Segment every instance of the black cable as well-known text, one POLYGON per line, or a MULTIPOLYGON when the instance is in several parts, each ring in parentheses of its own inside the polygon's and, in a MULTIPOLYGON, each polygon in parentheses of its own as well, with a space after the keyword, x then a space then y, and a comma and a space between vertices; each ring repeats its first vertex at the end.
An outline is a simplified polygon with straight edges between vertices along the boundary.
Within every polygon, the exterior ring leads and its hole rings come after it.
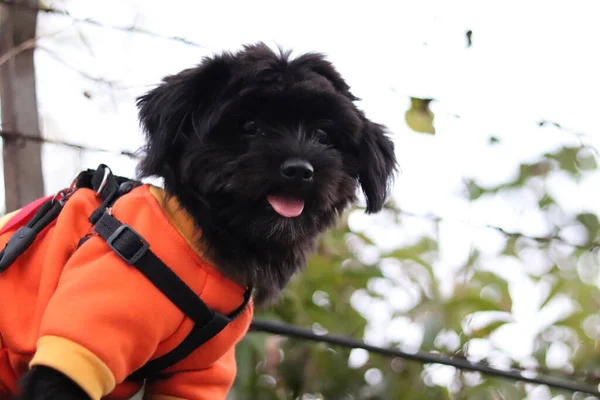
MULTIPOLYGON (((277 323, 265 320, 254 319, 250 328, 253 331, 259 331, 277 334, 352 348, 360 348, 374 353, 427 363, 437 363, 452 366, 461 369, 475 371, 488 375, 537 384, 541 384, 560 389, 591 394, 598 397, 600 393, 592 388, 553 377, 540 375, 540 378, 529 378, 522 376, 522 371, 504 371, 492 368, 487 365, 471 363, 465 359, 420 352, 413 354, 403 352, 397 349, 382 348, 365 344, 364 342, 354 339, 333 334, 321 335, 314 334, 311 330, 287 324, 277 323)), ((167 36, 132 26, 115 26, 106 24, 90 18, 76 18, 64 10, 19 4, 9 0, 0 0, 0 4, 25 8, 46 13, 65 16, 76 22, 132 33, 138 33, 161 39, 175 41, 188 45, 203 48, 207 47, 188 39, 176 36, 167 36)), ((115 151, 106 149, 92 148, 62 141, 39 137, 32 135, 24 135, 14 132, 0 131, 0 137, 7 139, 17 139, 56 144, 82 150, 115 153, 137 159, 135 153, 128 151, 115 151)), ((550 238, 531 238, 538 241, 563 240, 559 236, 550 238)), ((553 124, 560 129, 565 130, 559 124, 548 121, 541 121, 537 125, 553 124)), ((505 232, 500 228, 490 227, 499 230, 509 236, 520 236, 522 235, 505 232)), ((576 248, 581 246, 568 243, 576 248)))
POLYGON ((535 384, 546 385, 553 388, 590 394, 600 398, 600 392, 588 385, 550 376, 540 375, 536 378, 523 376, 521 371, 517 370, 507 371, 496 369, 480 363, 473 363, 464 359, 432 353, 419 352, 415 353, 407 353, 397 349, 377 347, 352 338, 334 334, 317 335, 309 329, 288 324, 275 322, 262 319, 254 319, 250 327, 250 331, 263 332, 329 344, 349 348, 360 348, 376 354, 392 357, 397 357, 423 363, 434 363, 452 366, 462 370, 476 371, 486 375, 535 384))

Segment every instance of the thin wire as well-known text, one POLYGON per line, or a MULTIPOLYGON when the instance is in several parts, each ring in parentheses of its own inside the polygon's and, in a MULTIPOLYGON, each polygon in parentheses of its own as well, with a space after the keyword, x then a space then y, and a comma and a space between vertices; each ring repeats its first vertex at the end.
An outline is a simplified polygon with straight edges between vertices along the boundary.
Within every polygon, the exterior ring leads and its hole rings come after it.
MULTIPOLYGON (((83 23, 93 25, 98 27, 116 30, 131 33, 136 33, 164 40, 179 42, 183 44, 209 50, 213 50, 209 47, 180 36, 173 36, 165 35, 134 26, 119 26, 107 24, 91 18, 79 18, 72 15, 67 11, 48 7, 43 7, 20 3, 10 0, 0 0, 0 4, 3 4, 45 13, 67 17, 75 23, 83 23)), ((571 135, 578 139, 581 146, 590 150, 600 159, 600 152, 593 146, 583 142, 583 137, 587 135, 566 127, 556 122, 547 120, 540 120, 535 123, 540 127, 551 125, 563 132, 571 135)), ((101 78, 97 78, 90 76, 86 77, 95 81, 101 81, 101 78)), ((397 90, 391 87, 390 91, 394 93, 399 94, 397 90)), ((458 114, 448 114, 458 118, 463 118, 458 114)))
MULTIPOLYGON (((462 369, 480 372, 484 374, 532 383, 543 384, 556 388, 574 391, 578 391, 598 396, 600 392, 596 390, 552 377, 528 378, 521 375, 523 371, 501 371, 482 364, 476 364, 469 362, 463 358, 447 357, 431 353, 427 354, 423 353, 409 354, 396 349, 387 349, 369 345, 357 340, 336 335, 317 335, 308 329, 257 319, 251 324, 251 330, 266 332, 348 347, 360 348, 383 355, 392 356, 428 363, 436 363, 453 366, 462 369)), ((164 35, 134 26, 119 26, 107 24, 91 18, 81 18, 75 17, 65 10, 33 6, 8 0, 0 0, 0 4, 19 7, 45 13, 67 17, 76 23, 83 23, 99 27, 130 33, 140 34, 159 39, 178 42, 186 45, 206 49, 210 48, 183 37, 164 35)), ((112 150, 86 146, 53 139, 7 131, 0 131, 0 136, 8 140, 23 140, 60 145, 82 151, 104 152, 126 156, 135 159, 140 158, 133 151, 125 150, 112 150)), ((546 243, 553 241, 559 241, 572 247, 590 249, 587 247, 571 243, 556 235, 548 237, 532 237, 517 233, 508 232, 499 227, 485 224, 483 227, 496 230, 509 237, 520 237, 546 243)), ((563 131, 574 135, 578 137, 583 146, 593 149, 598 156, 597 150, 592 146, 583 145, 581 135, 558 124, 550 121, 540 121, 538 126, 553 125, 563 131)), ((401 210, 401 214, 438 221, 444 220, 441 216, 421 215, 401 210)), ((115 84, 104 79, 81 73, 86 78, 101 83, 115 84)), ((38 38, 34 38, 31 43, 21 44, 28 47, 12 49, 19 52, 34 47, 38 38)), ((4 54, 2 60, 15 54, 4 54)))
POLYGON ((66 17, 77 23, 83 23, 103 28, 111 29, 128 33, 134 33, 144 35, 155 38, 182 43, 182 44, 209 50, 213 50, 208 47, 186 38, 178 36, 173 36, 165 35, 134 26, 120 26, 107 24, 92 18, 79 18, 72 15, 67 11, 54 8, 36 6, 32 5, 19 3, 9 0, 0 0, 0 4, 7 5, 34 11, 66 17))
MULTIPOLYGON (((54 8, 37 6, 19 3, 17 3, 13 0, 0 0, 0 4, 3 4, 45 13, 66 17, 70 19, 75 23, 83 23, 103 28, 111 29, 129 33, 133 33, 140 34, 159 39, 178 42, 183 44, 208 50, 214 50, 209 47, 183 37, 165 35, 134 26, 119 26, 107 24, 91 18, 79 18, 71 15, 68 11, 54 8)), ((547 120, 540 120, 535 123, 540 127, 551 125, 563 132, 572 136, 579 140, 580 146, 593 152, 596 158, 600 159, 600 152, 593 145, 584 143, 583 139, 586 135, 573 129, 568 128, 556 122, 547 120)), ((106 81, 101 78, 94 77, 76 69, 70 68, 93 81, 106 83, 114 85, 114 82, 106 81)), ((396 89, 390 88, 389 90, 394 93, 400 94, 396 89)), ((448 114, 458 118, 463 118, 458 114, 448 114)), ((65 65, 64 61, 59 61, 65 65)))
MULTIPOLYGON (((83 151, 109 153, 128 157, 134 159, 140 159, 140 155, 131 150, 117 150, 94 147, 77 144, 56 139, 46 138, 31 134, 9 131, 4 131, 0 130, 0 137, 12 140, 24 140, 59 145, 83 151)), ((587 245, 581 245, 570 242, 557 235, 544 237, 536 236, 530 236, 516 232, 510 232, 498 226, 486 224, 472 224, 463 220, 456 220, 456 222, 476 228, 484 228, 494 230, 502 234, 508 238, 521 238, 535 241, 541 243, 550 243, 554 241, 579 249, 591 251, 600 246, 600 243, 594 243, 587 245)), ((435 222, 445 222, 452 221, 446 218, 431 214, 420 214, 400 209, 392 210, 402 215, 429 220, 435 222)))
POLYGON ((249 331, 270 333, 294 338, 329 344, 342 347, 363 349, 370 352, 390 357, 397 357, 426 364, 432 363, 452 366, 459 369, 479 372, 485 375, 498 377, 516 381, 549 386, 558 389, 590 394, 600 398, 600 392, 588 385, 550 376, 527 377, 522 374, 533 372, 524 370, 517 370, 505 371, 494 368, 482 363, 472 363, 463 358, 459 358, 432 353, 419 352, 415 353, 407 353, 398 349, 386 348, 369 345, 359 340, 353 338, 332 334, 317 335, 309 329, 288 324, 259 319, 253 319, 249 331))
POLYGON ((134 151, 128 150, 115 150, 86 146, 55 139, 42 137, 31 134, 25 134, 18 132, 0 130, 0 136, 6 140, 19 140, 30 141, 40 143, 46 143, 58 145, 76 149, 80 151, 100 152, 126 156, 130 158, 137 159, 141 158, 134 151))
POLYGON ((69 64, 61 58, 54 52, 42 46, 37 45, 37 49, 45 51, 49 56, 59 63, 64 67, 72 71, 77 73, 86 79, 92 81, 96 83, 105 84, 109 86, 116 86, 120 89, 122 88, 118 86, 118 82, 114 81, 107 80, 107 79, 91 75, 84 71, 76 68, 69 64))
POLYGON ((0 56, 0 66, 1 66, 17 55, 24 51, 34 48, 39 47, 39 42, 42 40, 51 38, 56 36, 62 33, 66 30, 70 28, 70 26, 52 33, 40 36, 35 37, 24 41, 18 45, 8 50, 0 56))
POLYGON ((89 80, 95 83, 105 85, 113 91, 115 90, 124 91, 134 89, 145 88, 152 87, 152 85, 145 84, 135 85, 124 85, 118 81, 114 81, 110 80, 100 77, 92 75, 80 69, 74 67, 68 63, 53 51, 46 48, 38 45, 36 49, 44 51, 49 56, 64 67, 78 74, 85 79, 89 80))

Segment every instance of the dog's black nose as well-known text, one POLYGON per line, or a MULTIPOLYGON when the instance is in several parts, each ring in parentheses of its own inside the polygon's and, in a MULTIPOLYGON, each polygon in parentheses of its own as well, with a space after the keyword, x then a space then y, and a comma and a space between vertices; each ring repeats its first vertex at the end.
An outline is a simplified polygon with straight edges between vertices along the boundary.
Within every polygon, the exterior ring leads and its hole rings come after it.
POLYGON ((289 159, 282 164, 281 169, 281 173, 284 178, 296 180, 301 181, 308 181, 312 179, 314 174, 314 170, 311 164, 305 160, 297 159, 289 159))

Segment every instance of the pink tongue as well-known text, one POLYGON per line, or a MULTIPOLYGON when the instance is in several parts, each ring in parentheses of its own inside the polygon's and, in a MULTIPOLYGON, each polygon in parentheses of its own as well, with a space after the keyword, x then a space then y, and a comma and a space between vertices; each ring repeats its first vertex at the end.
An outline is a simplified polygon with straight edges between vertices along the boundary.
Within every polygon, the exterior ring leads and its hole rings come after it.
POLYGON ((302 212, 304 207, 304 200, 294 198, 270 195, 266 197, 270 204, 277 213, 284 217, 295 217, 299 216, 302 212))

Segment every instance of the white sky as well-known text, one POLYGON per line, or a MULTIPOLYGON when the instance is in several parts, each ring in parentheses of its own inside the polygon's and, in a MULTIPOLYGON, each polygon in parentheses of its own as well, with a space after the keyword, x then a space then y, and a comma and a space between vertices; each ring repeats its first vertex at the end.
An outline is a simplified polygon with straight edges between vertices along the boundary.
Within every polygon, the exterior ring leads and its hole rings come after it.
MULTIPOLYGON (((137 0, 110 0, 90 2, 68 0, 48 2, 81 18, 90 17, 110 25, 135 26, 165 35, 182 36, 203 45, 204 49, 155 38, 73 23, 66 17, 41 15, 38 33, 43 36, 60 31, 59 35, 41 41, 36 57, 39 108, 45 135, 89 146, 116 149, 135 149, 141 142, 133 100, 163 77, 199 62, 202 56, 225 49, 230 51, 259 40, 297 51, 324 51, 348 81, 369 117, 388 126, 394 135, 402 171, 393 192, 401 208, 420 214, 432 213, 449 219, 440 226, 441 256, 434 264, 441 280, 464 261, 474 243, 488 256, 490 268, 507 272, 516 304, 513 313, 516 320, 492 341, 520 358, 531 352, 529 338, 541 322, 551 320, 553 315, 538 316, 538 288, 525 274, 540 261, 533 254, 531 266, 499 259, 495 254, 504 242, 497 233, 477 227, 487 223, 531 235, 548 234, 545 222, 535 211, 536 196, 526 193, 470 204, 461 197, 463 177, 474 177, 482 185, 494 185, 513 176, 520 162, 529 161, 561 144, 580 144, 573 134, 535 126, 538 119, 552 120, 583 134, 581 141, 600 149, 600 77, 600 25, 597 20, 600 3, 592 1, 374 1, 221 1, 217 2, 137 0), (413 133, 403 121, 409 95, 435 98, 432 108, 436 115, 436 136, 413 133), (113 89, 88 80, 73 70, 117 82, 113 89), (465 30, 473 30, 473 48, 465 48, 465 30), (487 143, 491 133, 503 143, 492 148, 487 143), (92 95, 91 101, 82 95, 85 90, 92 95)), ((79 152, 50 145, 45 146, 44 163, 47 192, 53 192, 68 184, 77 171, 105 162, 118 174, 133 175, 134 162, 126 158, 100 153, 79 152)), ((577 184, 557 174, 547 185, 566 211, 590 210, 600 214, 600 173, 593 173, 577 184)), ((391 227, 385 217, 352 215, 352 227, 370 232, 384 248, 414 241, 420 233, 433 231, 430 223, 414 218, 400 227, 391 227)), ((372 313, 375 330, 369 331, 369 340, 377 342, 388 325, 390 304, 405 304, 392 289, 389 304, 372 313)), ((415 325, 396 320, 392 326, 405 333, 407 346, 414 342, 415 325)))

